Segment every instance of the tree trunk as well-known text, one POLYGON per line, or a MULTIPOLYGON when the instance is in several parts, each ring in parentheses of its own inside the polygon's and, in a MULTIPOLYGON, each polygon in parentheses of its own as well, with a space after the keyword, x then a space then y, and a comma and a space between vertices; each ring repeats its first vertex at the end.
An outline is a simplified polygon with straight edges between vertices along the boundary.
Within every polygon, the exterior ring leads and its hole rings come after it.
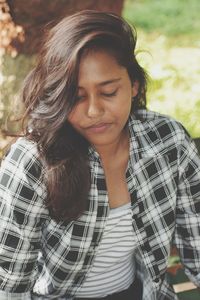
POLYGON ((91 9, 101 11, 106 11, 113 12, 121 16, 123 5, 124 0, 50 0, 46 1, 42 0, 6 0, 9 7, 12 19, 16 25, 22 26, 24 33, 24 42, 16 37, 11 41, 12 46, 20 53, 25 53, 32 54, 37 52, 40 44, 41 36, 43 33, 43 29, 46 24, 61 18, 63 16, 69 15, 81 10, 87 9, 91 9))

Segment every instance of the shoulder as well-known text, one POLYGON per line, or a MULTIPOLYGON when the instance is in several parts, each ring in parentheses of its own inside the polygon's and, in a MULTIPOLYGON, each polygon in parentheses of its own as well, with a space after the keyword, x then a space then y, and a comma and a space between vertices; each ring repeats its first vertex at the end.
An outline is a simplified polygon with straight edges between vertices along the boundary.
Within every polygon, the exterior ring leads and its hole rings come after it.
POLYGON ((25 222, 29 218, 33 219, 48 218, 48 210, 45 203, 47 192, 42 176, 42 169, 36 144, 24 138, 20 138, 10 146, 9 150, 2 160, 0 171, 0 203, 1 207, 8 207, 4 215, 8 218, 9 222, 12 222, 12 216, 15 216, 19 222, 25 222), (9 216, 6 216, 8 212, 9 216))
POLYGON ((141 146, 142 152, 144 148, 146 153, 158 154, 157 153, 163 154, 169 151, 174 150, 179 151, 183 145, 190 145, 192 140, 190 136, 182 124, 171 117, 166 115, 155 112, 141 109, 137 111, 132 115, 130 116, 129 125, 129 130, 134 141, 135 137, 141 146))
POLYGON ((130 125, 133 130, 139 134, 141 131, 144 133, 152 135, 153 131, 159 138, 163 140, 164 139, 176 136, 176 140, 177 138, 181 139, 185 137, 186 135, 189 136, 188 132, 186 130, 182 124, 173 118, 167 115, 158 113, 158 112, 149 111, 144 109, 139 109, 141 110, 136 111, 132 117, 131 115, 131 120, 130 125))
POLYGON ((1 164, 1 170, 2 172, 6 170, 11 173, 16 173, 18 174, 22 173, 24 174, 32 180, 30 181, 36 182, 40 176, 42 167, 39 157, 39 153, 37 148, 37 144, 23 137, 20 137, 12 144, 3 158, 1 164))

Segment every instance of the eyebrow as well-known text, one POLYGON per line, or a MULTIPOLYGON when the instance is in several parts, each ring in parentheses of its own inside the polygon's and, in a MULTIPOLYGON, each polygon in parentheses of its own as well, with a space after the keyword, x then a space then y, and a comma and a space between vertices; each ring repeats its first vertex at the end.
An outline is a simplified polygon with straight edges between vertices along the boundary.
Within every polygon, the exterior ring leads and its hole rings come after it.
POLYGON ((97 85, 102 86, 109 84, 117 82, 121 80, 121 78, 115 78, 117 79, 112 79, 101 82, 97 85))
MULTIPOLYGON (((100 86, 103 86, 117 82, 121 80, 121 78, 114 78, 116 79, 112 79, 101 82, 96 85, 100 86)), ((79 86, 78 88, 80 89, 84 87, 79 86)))

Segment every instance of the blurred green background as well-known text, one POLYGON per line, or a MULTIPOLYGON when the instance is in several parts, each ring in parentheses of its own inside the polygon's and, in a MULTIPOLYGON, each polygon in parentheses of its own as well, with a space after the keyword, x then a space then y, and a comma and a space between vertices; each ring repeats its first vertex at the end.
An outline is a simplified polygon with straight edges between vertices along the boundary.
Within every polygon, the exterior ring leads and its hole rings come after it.
POLYGON ((200 19, 199 15, 200 9, 200 0, 195 0, 127 0, 124 7, 123 16, 137 28, 138 36, 138 58, 140 62, 147 70, 151 78, 149 85, 148 96, 148 108, 172 116, 181 122, 193 137, 200 137, 200 19))
MULTIPOLYGON (((150 77, 148 92, 148 108, 172 116, 181 122, 193 137, 200 137, 200 124, 199 120, 200 114, 200 22, 199 14, 200 10, 200 0, 126 0, 124 3, 123 16, 126 20, 135 25, 138 33, 137 57, 142 66, 146 69, 150 77)), ((17 99, 21 83, 26 74, 34 65, 35 57, 20 54, 15 57, 1 54, 0 69, 0 87, 1 91, 0 110, 0 123, 1 129, 4 129, 5 120, 9 113, 19 110, 19 105, 17 99)), ((0 149, 5 145, 4 140, 2 135, 0 135, 0 149)))

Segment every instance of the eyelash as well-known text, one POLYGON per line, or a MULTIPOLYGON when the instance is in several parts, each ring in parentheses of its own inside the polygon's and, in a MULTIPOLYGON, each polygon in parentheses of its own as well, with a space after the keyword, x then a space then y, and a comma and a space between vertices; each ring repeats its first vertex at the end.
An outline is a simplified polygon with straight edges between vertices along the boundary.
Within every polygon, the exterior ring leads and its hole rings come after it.
POLYGON ((84 97, 82 96, 77 96, 77 102, 81 102, 79 101, 83 100, 84 97))
POLYGON ((117 92, 117 90, 113 91, 115 92, 109 93, 102 93, 103 96, 110 97, 116 96, 117 92))
MULTIPOLYGON (((115 92, 109 93, 102 93, 103 96, 108 97, 112 97, 116 96, 117 92, 117 90, 113 91, 115 92)), ((78 96, 77 98, 78 102, 84 99, 84 96, 78 96)))

